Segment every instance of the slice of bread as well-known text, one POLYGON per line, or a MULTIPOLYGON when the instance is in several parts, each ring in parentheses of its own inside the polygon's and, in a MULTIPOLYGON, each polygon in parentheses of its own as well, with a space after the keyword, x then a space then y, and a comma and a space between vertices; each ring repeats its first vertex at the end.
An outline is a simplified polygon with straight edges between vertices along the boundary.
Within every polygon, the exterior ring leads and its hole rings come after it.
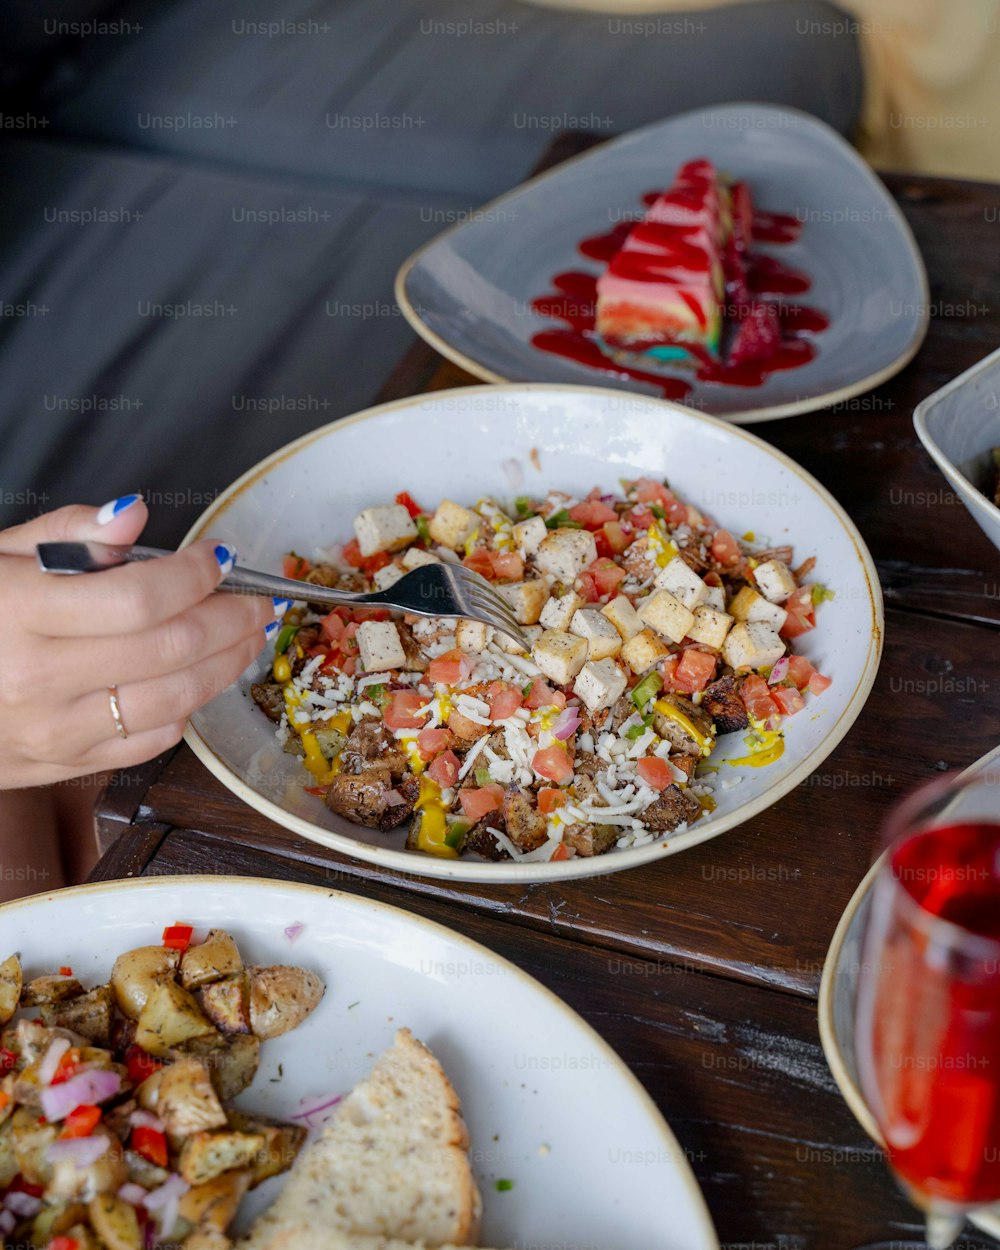
MULTIPOLYGON (((280 1196, 238 1244, 240 1250, 317 1250, 363 1244, 358 1238, 396 1239, 400 1242, 425 1242, 429 1247, 472 1246, 478 1237, 481 1202, 468 1157, 469 1138, 455 1091, 434 1055, 406 1029, 399 1030, 392 1046, 378 1059, 371 1074, 346 1097, 318 1138, 301 1153, 280 1196)), ((396 1250, 395 1242, 380 1245, 376 1239, 370 1250, 396 1250)))

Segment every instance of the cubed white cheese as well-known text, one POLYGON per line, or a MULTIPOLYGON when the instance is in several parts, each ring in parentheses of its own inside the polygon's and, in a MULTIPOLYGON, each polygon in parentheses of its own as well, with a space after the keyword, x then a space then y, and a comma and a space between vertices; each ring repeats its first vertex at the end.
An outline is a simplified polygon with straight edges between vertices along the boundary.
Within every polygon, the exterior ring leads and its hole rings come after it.
POLYGON ((428 524, 429 535, 434 542, 457 551, 464 546, 466 540, 479 525, 480 519, 474 512, 448 499, 442 500, 428 524))
POLYGON ((574 691, 591 713, 613 705, 625 691, 627 680, 624 671, 611 659, 603 659, 599 661, 591 661, 584 665, 575 681, 574 691))
POLYGON ((583 605, 584 601, 575 591, 570 591, 560 597, 550 596, 543 609, 539 619, 541 624, 547 629, 568 630, 574 614, 583 605))
POLYGON ((637 675, 643 674, 662 658, 669 654, 669 649, 652 629, 644 629, 623 644, 621 657, 637 675))
MULTIPOLYGON (((493 631, 493 642, 501 650, 508 654, 524 656, 525 650, 521 642, 509 635, 502 633, 498 628, 493 631)), ((544 631, 540 625, 526 625, 522 627, 522 632, 526 635, 530 649, 542 635, 544 631)))
POLYGON ((512 528, 513 538, 519 554, 526 558, 536 554, 541 543, 547 537, 548 531, 543 518, 536 515, 524 521, 515 523, 512 528))
POLYGON ((564 584, 572 584, 581 571, 596 559, 596 544, 593 534, 584 529, 559 528, 549 533, 540 544, 536 556, 537 565, 543 572, 548 573, 564 584))
POLYGON ((780 631, 787 617, 787 610, 778 604, 771 603, 751 587, 745 585, 729 603, 728 612, 737 620, 745 620, 753 623, 760 622, 771 625, 776 631, 780 631))
POLYGON ((418 537, 416 528, 406 508, 401 505, 391 505, 366 508, 356 516, 353 523, 361 555, 367 558, 381 551, 392 552, 405 548, 418 537))
POLYGON ((571 632, 587 640, 588 644, 588 659, 596 661, 617 655, 621 651, 622 639, 616 628, 600 611, 588 608, 578 610, 573 616, 570 627, 571 632))
POLYGON ((641 603, 638 614, 643 623, 674 643, 679 643, 688 633, 694 619, 693 613, 688 609, 669 591, 661 589, 656 591, 641 603))
POLYGON ((532 647, 532 658, 546 678, 560 686, 569 684, 582 669, 587 660, 588 646, 586 640, 568 632, 556 630, 545 630, 532 647))
POLYGON ((733 618, 724 612, 702 603, 695 611, 693 623, 688 632, 690 638, 707 646, 720 649, 733 623, 733 618))
POLYGON ((785 644, 774 629, 765 623, 743 621, 736 624, 730 631, 722 647, 723 659, 734 669, 772 666, 785 654, 785 644))
POLYGON ((357 639, 363 668, 368 672, 402 668, 406 661, 406 655, 395 624, 390 621, 385 622, 365 621, 360 624, 357 631, 357 639))
POLYGON ((705 603, 721 611, 725 611, 725 593, 723 587, 706 585, 706 596, 705 603))
POLYGON ((627 641, 642 631, 644 626, 630 600, 625 595, 619 595, 601 609, 602 613, 613 624, 623 640, 627 641))
POLYGON ((776 559, 772 559, 756 566, 753 572, 754 579, 761 592, 767 600, 773 603, 783 603, 797 588, 793 575, 787 565, 776 559))
POLYGON ((657 574, 653 583, 654 589, 666 589, 685 607, 693 611, 706 597, 707 588, 704 582, 686 563, 680 556, 675 556, 657 574))
POLYGON ((543 579, 532 580, 502 584, 497 584, 494 588, 509 604, 518 623, 526 625, 538 623, 542 611, 549 597, 548 583, 543 579))
POLYGON ((389 564, 376 571, 373 578, 373 583, 376 590, 383 591, 388 589, 405 575, 405 570, 394 564, 389 564))
POLYGON ((468 652, 480 653, 485 650, 494 632, 490 626, 482 622, 465 619, 457 621, 456 630, 456 644, 459 648, 468 652))
POLYGON ((427 550, 411 546, 402 557, 402 565, 408 571, 425 565, 442 563, 440 558, 427 550))

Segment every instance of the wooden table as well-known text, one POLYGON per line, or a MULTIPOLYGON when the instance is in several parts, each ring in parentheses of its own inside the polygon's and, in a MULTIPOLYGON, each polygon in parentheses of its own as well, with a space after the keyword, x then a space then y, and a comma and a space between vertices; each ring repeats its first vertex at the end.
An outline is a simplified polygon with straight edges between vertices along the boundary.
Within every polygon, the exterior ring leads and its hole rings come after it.
MULTIPOLYGON (((836 1091, 817 1042, 816 997, 824 956, 836 922, 871 859, 882 817, 907 788, 946 768, 968 764, 1000 742, 1000 560, 917 442, 910 420, 914 404, 1000 343, 1000 238, 995 220, 1000 187, 896 175, 886 180, 910 222, 926 259, 934 305, 930 333, 917 359, 892 382, 836 408, 754 427, 756 433, 789 454, 827 486, 855 519, 878 563, 887 605, 887 647, 873 695, 853 730, 809 781, 747 825, 653 867, 553 886, 457 886, 395 874, 333 854, 272 824, 236 801, 184 748, 115 779, 98 807, 102 857, 93 879, 177 873, 245 874, 331 886, 399 905, 465 932, 526 969, 567 1001, 615 1047, 661 1107, 685 1150, 704 1191, 724 1248, 845 1250, 863 1241, 914 1236, 917 1220, 836 1091)), ((475 381, 419 343, 393 373, 379 400, 475 381)), ((549 165, 591 145, 590 136, 566 135, 549 150, 549 165)))

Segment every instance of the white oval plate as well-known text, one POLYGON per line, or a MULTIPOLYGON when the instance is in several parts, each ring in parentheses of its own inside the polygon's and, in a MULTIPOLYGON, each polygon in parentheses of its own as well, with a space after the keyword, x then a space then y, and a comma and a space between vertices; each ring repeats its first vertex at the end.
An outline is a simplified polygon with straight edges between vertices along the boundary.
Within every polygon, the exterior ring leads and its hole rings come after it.
POLYGON ((396 280, 396 299, 413 328, 442 354, 487 382, 528 381, 592 384, 647 394, 659 393, 645 383, 608 377, 593 369, 537 350, 530 342, 534 334, 563 324, 532 312, 531 301, 552 291, 551 277, 565 269, 598 273, 601 266, 577 253, 576 243, 640 212, 642 193, 667 184, 681 163, 705 155, 724 171, 748 181, 760 208, 802 216, 804 228, 798 243, 773 249, 776 256, 811 275, 814 284, 802 301, 828 314, 831 326, 816 338, 817 356, 807 366, 773 375, 758 389, 695 382, 688 405, 741 424, 810 412, 874 388, 903 368, 922 344, 928 324, 928 283, 922 259, 907 223, 886 188, 857 153, 832 127, 800 111, 765 105, 737 104, 693 111, 641 128, 566 162, 474 212, 418 250, 402 265, 396 280))
MULTIPOLYGON (((248 699, 253 672, 193 715, 185 738, 202 761, 239 797, 274 821, 325 846, 396 870, 470 881, 523 882, 601 874, 648 863, 717 835, 762 811, 809 775, 841 739, 858 715, 872 687, 881 650, 883 619, 880 587, 869 553, 850 519, 823 487, 787 457, 745 431, 668 402, 596 388, 524 385, 463 388, 397 401, 324 427, 273 454, 229 488, 198 521, 186 540, 210 535, 236 544, 241 564, 274 571, 289 548, 305 554, 352 536, 352 518, 363 507, 384 502, 405 488, 432 507, 444 496, 466 501, 491 493, 504 498, 561 487, 580 495, 594 487, 617 490, 619 477, 666 476, 683 497, 738 534, 752 529, 762 543, 794 542, 798 559, 817 555, 816 577, 837 593, 820 613, 820 627, 803 639, 801 649, 834 684, 788 724, 785 755, 767 769, 721 767, 728 781, 740 782, 717 792, 718 810, 667 841, 553 864, 448 860, 404 850, 405 827, 388 835, 352 824, 303 791, 307 776, 296 758, 281 752, 271 725, 248 699), (516 459, 523 484, 514 489, 502 465, 516 459)), ((716 750, 712 762, 746 754, 741 735, 735 734, 716 750)))
MULTIPOLYGON (((300 964, 322 974, 327 992, 314 1014, 298 1030, 263 1045, 261 1071, 238 1105, 286 1118, 320 1097, 346 1092, 369 1073, 374 1060, 404 1025, 434 1050, 459 1093, 472 1142, 473 1162, 484 1200, 483 1246, 585 1246, 605 1250, 719 1250, 701 1192, 680 1147, 654 1104, 620 1059, 584 1021, 531 977, 476 943, 412 914, 365 899, 314 887, 247 878, 170 877, 78 887, 0 906, 0 952, 20 952, 29 977, 68 964, 86 985, 106 980, 116 955, 133 946, 158 942, 164 926, 175 921, 231 929, 247 960, 300 964), (283 933, 295 921, 305 926, 293 944, 283 933), (496 1192, 497 1179, 513 1180, 513 1190, 496 1192)), ((241 1210, 240 1230, 280 1192, 278 1177, 251 1193, 241 1210)))

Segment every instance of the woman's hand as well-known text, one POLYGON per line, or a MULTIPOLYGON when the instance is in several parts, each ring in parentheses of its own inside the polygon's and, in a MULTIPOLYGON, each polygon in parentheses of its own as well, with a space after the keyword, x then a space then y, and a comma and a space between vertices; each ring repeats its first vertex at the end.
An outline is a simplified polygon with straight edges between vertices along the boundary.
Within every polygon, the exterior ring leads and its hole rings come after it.
POLYGON ((180 740, 188 715, 232 683, 260 651, 276 620, 290 605, 260 597, 211 594, 237 558, 231 549, 209 539, 163 559, 133 563, 93 575, 56 576, 39 571, 34 546, 45 541, 101 541, 113 544, 135 543, 148 518, 142 498, 128 495, 101 508, 67 507, 0 533, 0 596, 4 604, 0 651, 0 788, 34 786, 135 764, 153 757, 180 740), (116 687, 119 712, 127 737, 119 735, 109 688, 116 687))

